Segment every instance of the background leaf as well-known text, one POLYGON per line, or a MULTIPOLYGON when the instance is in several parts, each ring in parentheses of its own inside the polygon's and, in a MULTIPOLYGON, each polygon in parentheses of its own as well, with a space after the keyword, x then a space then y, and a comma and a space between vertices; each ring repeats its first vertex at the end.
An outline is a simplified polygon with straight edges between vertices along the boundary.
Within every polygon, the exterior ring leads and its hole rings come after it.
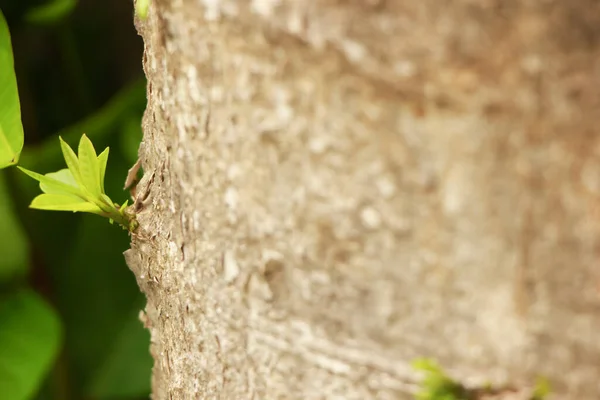
POLYGON ((40 296, 27 288, 0 299, 0 320, 2 324, 0 331, 0 385, 2 398, 13 400, 26 400, 36 393, 44 377, 58 353, 61 335, 60 323, 55 313, 40 296))
MULTIPOLYGON (((22 155, 20 164, 30 169, 43 170, 57 168, 64 163, 60 146, 56 146, 56 136, 61 136, 66 142, 74 142, 80 137, 82 132, 87 131, 89 139, 94 142, 96 147, 101 148, 105 147, 109 141, 109 136, 115 134, 115 129, 134 112, 142 113, 146 103, 145 92, 145 80, 137 80, 126 87, 95 112, 83 120, 75 123, 63 129, 53 136, 36 146, 27 147, 22 155)), ((126 142, 121 140, 122 149, 128 153, 135 153, 137 159, 137 149, 141 140, 141 125, 133 136, 128 136, 126 142)))
POLYGON ((46 24, 58 22, 72 13, 77 4, 77 0, 51 0, 42 5, 31 8, 25 17, 27 21, 33 23, 46 24))
MULTIPOLYGON (((55 271, 56 285, 58 292, 58 304, 63 313, 66 326, 66 348, 70 373, 77 392, 82 393, 94 380, 110 355, 109 349, 113 349, 120 336, 122 329, 143 306, 143 296, 139 291, 133 275, 124 262, 122 253, 128 246, 128 237, 126 232, 100 218, 82 218, 72 255, 66 262, 65 268, 55 271)), ((147 357, 149 342, 145 338, 143 346, 145 350, 133 357, 147 357)), ((133 322, 142 325, 135 318, 133 322)), ((149 374, 149 368, 142 373, 149 374)))
POLYGON ((10 34, 6 22, 2 13, 0 11, 0 168, 16 164, 23 146, 24 140, 24 134, 22 125, 19 98, 16 77, 14 71, 12 48, 10 34))
POLYGON ((150 381, 148 371, 152 368, 153 360, 149 352, 149 333, 142 325, 137 317, 138 313, 134 312, 123 327, 112 347, 107 353, 103 363, 99 368, 86 392, 91 396, 97 398, 117 398, 132 397, 150 393, 150 381))
MULTIPOLYGON (((12 200, 9 195, 7 183, 5 177, 5 170, 0 173, 0 282, 6 281, 8 278, 13 277, 18 274, 24 274, 27 268, 29 248, 24 231, 15 215, 15 211, 12 200)), ((0 319, 0 330, 3 322, 0 319)))

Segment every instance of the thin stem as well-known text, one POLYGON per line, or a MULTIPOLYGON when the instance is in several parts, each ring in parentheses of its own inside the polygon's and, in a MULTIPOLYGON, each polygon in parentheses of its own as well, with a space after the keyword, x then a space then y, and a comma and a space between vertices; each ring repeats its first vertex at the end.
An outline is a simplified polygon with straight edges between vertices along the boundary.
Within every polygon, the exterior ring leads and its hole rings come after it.
POLYGON ((112 208, 107 212, 105 216, 118 223, 126 229, 131 232, 135 231, 138 225, 134 215, 130 215, 124 210, 115 203, 112 208))

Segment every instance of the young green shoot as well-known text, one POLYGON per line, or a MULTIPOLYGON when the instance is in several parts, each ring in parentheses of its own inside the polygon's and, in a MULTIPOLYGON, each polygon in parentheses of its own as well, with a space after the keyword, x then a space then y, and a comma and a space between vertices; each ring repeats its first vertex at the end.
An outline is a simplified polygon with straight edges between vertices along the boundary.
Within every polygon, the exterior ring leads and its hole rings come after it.
POLYGON ((135 3, 135 12, 138 18, 142 19, 143 20, 147 19, 149 10, 150 2, 152 0, 137 0, 135 3))
POLYGON ((428 359, 418 359, 413 362, 413 368, 423 373, 424 378, 421 384, 421 389, 416 395, 416 400, 472 400, 473 396, 464 386, 448 377, 438 364, 433 361, 428 359))
MULTIPOLYGON (((421 373, 423 376, 420 386, 420 390, 415 394, 415 400, 474 400, 495 397, 502 395, 518 392, 518 388, 508 385, 494 386, 490 384, 486 384, 479 387, 468 388, 449 377, 435 361, 423 358, 413 361, 413 368, 421 373)), ((547 380, 540 378, 536 383, 531 394, 528 398, 530 400, 542 400, 546 399, 550 392, 550 387, 547 380)))
POLYGON ((77 155, 64 140, 60 138, 61 149, 68 168, 42 175, 18 166, 19 169, 32 178, 40 182, 40 187, 43 193, 34 198, 30 206, 35 209, 60 211, 87 212, 107 217, 111 223, 116 222, 132 233, 138 226, 135 215, 127 211, 128 201, 121 205, 114 202, 105 194, 104 181, 109 152, 108 146, 101 154, 97 155, 93 145, 87 136, 83 134, 80 140, 77 155))

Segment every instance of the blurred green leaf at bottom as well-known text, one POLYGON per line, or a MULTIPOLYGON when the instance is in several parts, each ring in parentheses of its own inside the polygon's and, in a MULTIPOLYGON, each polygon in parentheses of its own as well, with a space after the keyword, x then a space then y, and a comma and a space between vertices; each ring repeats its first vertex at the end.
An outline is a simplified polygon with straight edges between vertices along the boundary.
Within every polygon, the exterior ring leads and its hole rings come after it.
POLYGON ((123 327, 111 349, 107 353, 104 363, 96 374, 88 392, 93 398, 126 398, 150 394, 150 373, 153 361, 149 351, 149 333, 138 319, 137 314, 131 316, 123 327))
POLYGON ((0 298, 0 395, 1 399, 20 400, 26 400, 32 397, 37 392, 59 351, 61 338, 61 327, 60 322, 53 309, 38 295, 28 289, 23 289, 6 296, 0 298))

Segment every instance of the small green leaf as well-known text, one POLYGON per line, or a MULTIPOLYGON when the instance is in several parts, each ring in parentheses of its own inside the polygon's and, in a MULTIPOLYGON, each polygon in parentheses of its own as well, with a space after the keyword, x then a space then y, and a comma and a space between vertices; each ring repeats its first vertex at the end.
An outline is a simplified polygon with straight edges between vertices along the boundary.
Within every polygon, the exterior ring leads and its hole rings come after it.
POLYGON ((56 23, 70 14, 71 14, 77 4, 77 0, 51 0, 45 4, 33 8, 27 12, 25 18, 28 22, 42 24, 56 23))
POLYGON ((67 165, 77 183, 82 190, 84 190, 85 186, 82 178, 79 165, 79 161, 76 154, 68 144, 59 136, 60 143, 62 152, 67 165))
POLYGON ((544 400, 550 395, 551 389, 550 383, 547 379, 543 377, 539 377, 536 381, 534 389, 534 392, 532 396, 532 400, 544 400))
POLYGON ((29 206, 36 209, 60 211, 87 212, 94 213, 108 218, 117 222, 125 229, 132 231, 138 226, 134 216, 125 212, 104 193, 104 177, 108 155, 108 148, 98 157, 92 143, 84 133, 80 141, 79 150, 79 157, 77 157, 69 145, 60 137, 61 148, 69 169, 64 169, 54 173, 43 175, 19 167, 24 173, 41 182, 40 186, 44 194, 37 196, 29 206))
POLYGON ((143 20, 147 18, 149 9, 150 1, 152 0, 137 0, 135 4, 135 10, 136 14, 139 18, 143 20))
POLYGON ((412 365, 414 369, 423 373, 423 377, 420 390, 416 395, 416 399, 421 400, 466 400, 472 398, 467 389, 459 383, 454 381, 446 375, 440 366, 433 360, 421 358, 413 361, 412 365))
POLYGON ((110 207, 114 207, 114 202, 105 194, 101 194, 100 197, 101 200, 106 204, 112 206, 110 207))
POLYGON ((24 134, 21 119, 20 104, 16 78, 14 70, 14 65, 10 35, 6 21, 0 11, 0 168, 4 168, 8 166, 15 165, 18 161, 23 147, 24 139, 24 134))
POLYGON ((32 208, 42 210, 64 211, 81 212, 88 212, 98 214, 102 214, 103 211, 96 205, 77 197, 65 194, 50 194, 44 193, 34 198, 30 206, 32 208))
MULTIPOLYGON (((40 182, 40 188, 46 193, 56 194, 59 193, 71 195, 78 197, 82 200, 85 200, 85 195, 79 188, 75 187, 68 183, 62 181, 53 177, 47 175, 52 175, 52 173, 46 175, 42 175, 37 173, 18 166, 19 169, 29 176, 36 180, 40 182)), ((60 170, 59 172, 53 174, 59 174, 60 174, 60 170)))
POLYGON ((142 325, 137 317, 138 311, 131 306, 132 311, 122 323, 118 325, 120 332, 116 332, 112 337, 113 341, 103 354, 100 366, 94 374, 86 392, 90 398, 106 399, 111 398, 134 398, 148 395, 150 391, 150 375, 153 360, 149 351, 149 333, 142 325))
POLYGON ((101 188, 101 193, 103 194, 105 193, 105 189, 104 182, 107 163, 109 153, 109 149, 108 147, 98 156, 99 172, 99 177, 101 188))
MULTIPOLYGON (((80 192, 78 188, 77 184, 70 170, 66 169, 63 169, 56 172, 50 173, 43 175, 47 178, 51 178, 73 187, 76 190, 80 192)), ((52 185, 48 185, 48 184, 40 181, 40 188, 44 193, 53 194, 65 194, 65 191, 52 185)))
POLYGON ((0 330, 0 381, 1 395, 3 399, 18 400, 28 400, 36 393, 58 353, 62 334, 60 323, 56 314, 40 296, 30 290, 26 289, 4 298, 0 302, 0 319, 2 328, 0 330))
POLYGON ((442 369, 433 361, 429 359, 425 358, 420 358, 412 361, 412 366, 414 369, 419 371, 433 373, 439 375, 444 375, 442 369))
POLYGON ((93 145, 87 136, 83 134, 80 140, 78 152, 79 166, 82 181, 87 190, 95 197, 98 197, 103 192, 100 184, 100 171, 98 158, 93 145))

